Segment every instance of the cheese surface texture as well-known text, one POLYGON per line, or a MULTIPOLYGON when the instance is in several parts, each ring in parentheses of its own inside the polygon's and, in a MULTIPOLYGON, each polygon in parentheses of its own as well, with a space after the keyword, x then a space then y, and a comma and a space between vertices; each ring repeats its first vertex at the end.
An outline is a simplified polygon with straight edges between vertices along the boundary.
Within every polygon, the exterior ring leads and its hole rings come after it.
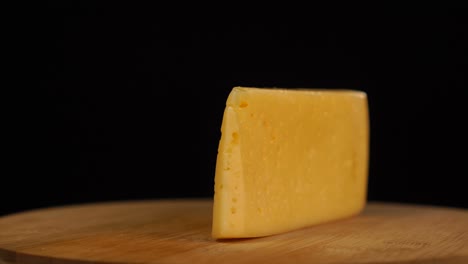
POLYGON ((254 237, 272 235, 351 216, 360 213, 366 203, 368 170, 369 129, 367 96, 364 92, 347 90, 290 89, 268 88, 234 87, 227 100, 221 128, 221 136, 216 164, 212 235, 215 239, 254 237))

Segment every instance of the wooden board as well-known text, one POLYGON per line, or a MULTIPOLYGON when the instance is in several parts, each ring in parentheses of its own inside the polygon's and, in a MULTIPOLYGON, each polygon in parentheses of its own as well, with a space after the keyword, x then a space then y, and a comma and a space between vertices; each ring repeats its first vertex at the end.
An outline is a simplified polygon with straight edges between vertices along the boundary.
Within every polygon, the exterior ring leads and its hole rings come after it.
POLYGON ((152 201, 115 202, 44 209, 7 216, 0 219, 0 263, 179 263, 438 263, 442 264, 453 263, 468 264, 468 210, 435 207, 379 203, 369 203, 364 213, 354 217, 273 236, 249 239, 223 240, 216 241, 210 237, 212 200, 160 200, 152 201))

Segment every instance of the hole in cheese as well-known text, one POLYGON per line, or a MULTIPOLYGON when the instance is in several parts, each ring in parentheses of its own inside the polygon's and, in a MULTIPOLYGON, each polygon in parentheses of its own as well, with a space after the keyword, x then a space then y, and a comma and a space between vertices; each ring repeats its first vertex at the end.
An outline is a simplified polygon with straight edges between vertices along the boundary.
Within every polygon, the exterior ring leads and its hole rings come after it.
POLYGON ((233 132, 232 135, 232 144, 238 144, 238 140, 239 136, 237 132, 233 132))

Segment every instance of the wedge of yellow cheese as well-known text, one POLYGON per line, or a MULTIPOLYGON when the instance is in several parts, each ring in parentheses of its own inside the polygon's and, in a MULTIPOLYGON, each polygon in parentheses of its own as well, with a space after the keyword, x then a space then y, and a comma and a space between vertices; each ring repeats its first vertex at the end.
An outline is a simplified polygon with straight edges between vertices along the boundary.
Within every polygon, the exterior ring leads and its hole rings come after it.
POLYGON ((228 97, 222 123, 216 167, 212 233, 213 238, 240 238, 272 235, 358 214, 365 206, 367 191, 369 135, 368 106, 366 93, 359 91, 343 90, 292 89, 235 87, 228 97))

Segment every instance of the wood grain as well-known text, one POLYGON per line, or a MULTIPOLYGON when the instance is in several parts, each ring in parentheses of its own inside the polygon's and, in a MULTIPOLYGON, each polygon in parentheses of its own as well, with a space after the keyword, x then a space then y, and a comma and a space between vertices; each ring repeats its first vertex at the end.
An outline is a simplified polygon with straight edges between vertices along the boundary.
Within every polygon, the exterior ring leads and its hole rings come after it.
POLYGON ((253 239, 213 240, 210 235, 211 229, 212 200, 156 200, 117 202, 50 208, 17 214, 0 218, 0 263, 187 263, 419 263, 468 264, 468 211, 459 209, 397 204, 369 203, 362 215, 278 235, 253 239))

